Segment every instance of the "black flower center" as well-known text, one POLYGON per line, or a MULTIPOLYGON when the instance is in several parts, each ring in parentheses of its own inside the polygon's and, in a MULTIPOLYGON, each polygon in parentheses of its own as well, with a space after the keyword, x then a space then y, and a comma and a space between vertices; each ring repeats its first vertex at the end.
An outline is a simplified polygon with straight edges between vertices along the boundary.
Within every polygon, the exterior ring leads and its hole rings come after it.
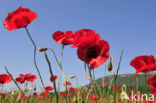
POLYGON ((90 58, 95 58, 99 55, 98 54, 97 50, 93 49, 91 50, 89 50, 88 54, 87 52, 87 57, 90 58))
POLYGON ((4 81, 1 81, 1 84, 4 84, 4 81))

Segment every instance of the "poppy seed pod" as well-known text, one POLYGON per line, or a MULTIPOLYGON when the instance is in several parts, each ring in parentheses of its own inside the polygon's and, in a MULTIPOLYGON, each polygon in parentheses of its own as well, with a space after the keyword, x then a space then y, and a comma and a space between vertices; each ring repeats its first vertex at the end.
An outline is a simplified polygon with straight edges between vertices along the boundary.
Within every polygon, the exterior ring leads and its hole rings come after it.
POLYGON ((41 52, 47 51, 46 50, 49 48, 42 47, 41 47, 37 49, 41 52))
POLYGON ((113 67, 112 61, 111 58, 108 64, 107 69, 108 71, 112 71, 113 67))

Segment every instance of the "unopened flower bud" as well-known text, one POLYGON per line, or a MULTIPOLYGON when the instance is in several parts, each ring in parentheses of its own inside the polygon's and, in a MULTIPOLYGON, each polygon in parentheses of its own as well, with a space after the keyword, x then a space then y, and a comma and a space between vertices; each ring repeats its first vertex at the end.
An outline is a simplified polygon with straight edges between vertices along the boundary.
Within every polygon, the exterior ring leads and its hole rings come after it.
POLYGON ((48 50, 46 49, 48 48, 43 47, 41 47, 37 49, 41 52, 48 50))
POLYGON ((112 71, 113 67, 112 61, 111 58, 108 64, 107 69, 108 71, 112 71))
POLYGON ((69 76, 71 79, 76 78, 74 77, 76 76, 73 75, 69 76))

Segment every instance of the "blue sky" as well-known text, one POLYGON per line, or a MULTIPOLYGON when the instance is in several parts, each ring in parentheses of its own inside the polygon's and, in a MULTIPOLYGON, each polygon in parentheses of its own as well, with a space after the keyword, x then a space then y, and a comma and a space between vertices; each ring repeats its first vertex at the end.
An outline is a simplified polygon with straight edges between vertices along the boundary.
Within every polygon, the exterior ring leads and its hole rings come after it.
MULTIPOLYGON (((155 56, 156 52, 155 46, 156 42, 156 5, 155 7, 156 1, 154 0, 1 0, 0 7, 1 7, 0 12, 0 49, 1 47, 0 56, 0 66, 1 70, 0 73, 5 73, 4 67, 2 66, 6 65, 15 78, 21 73, 28 73, 37 74, 36 70, 33 64, 33 48, 31 43, 24 29, 14 30, 10 32, 3 27, 3 22, 6 17, 8 12, 11 12, 15 10, 20 6, 24 8, 28 8, 37 13, 38 18, 31 23, 28 27, 32 36, 38 47, 43 46, 52 48, 57 52, 58 58, 61 51, 61 45, 55 45, 55 42, 52 38, 52 33, 58 30, 64 31, 69 30, 75 31, 83 28, 87 28, 95 30, 95 32, 100 34, 101 38, 109 42, 110 46, 110 54, 112 54, 114 58, 115 67, 117 67, 121 51, 124 49, 124 53, 119 74, 130 73, 135 73, 135 69, 133 69, 128 63, 135 57, 141 55, 151 55, 151 54, 155 56)), ((65 50, 63 58, 63 63, 64 71, 67 77, 70 75, 76 75, 79 79, 81 85, 85 85, 89 81, 85 79, 84 72, 83 62, 78 59, 76 52, 76 48, 71 48, 69 45, 65 50)), ((43 53, 37 52, 37 60, 41 73, 46 85, 50 85, 49 79, 50 75, 48 71, 48 67, 45 60, 43 53)), ((52 67, 55 74, 59 76, 59 79, 62 79, 60 70, 55 61, 51 52, 48 52, 48 55, 52 63, 52 67)), ((94 70, 95 72, 96 78, 103 77, 104 73, 105 64, 94 70)), ((40 84, 39 78, 35 83, 40 84)), ((107 75, 113 74, 107 72, 107 75)))

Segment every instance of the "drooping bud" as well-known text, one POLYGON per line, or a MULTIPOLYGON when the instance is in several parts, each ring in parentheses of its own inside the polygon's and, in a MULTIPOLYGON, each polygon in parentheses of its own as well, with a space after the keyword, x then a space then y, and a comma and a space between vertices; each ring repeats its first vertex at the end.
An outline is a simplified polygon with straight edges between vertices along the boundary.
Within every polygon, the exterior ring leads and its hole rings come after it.
POLYGON ((38 50, 41 52, 43 52, 47 50, 48 48, 43 47, 39 47, 38 50))
POLYGON ((111 56, 110 60, 107 66, 107 70, 110 71, 112 71, 113 67, 112 56, 111 56))
POLYGON ((76 78, 74 77, 76 76, 73 75, 69 76, 71 79, 76 78))

